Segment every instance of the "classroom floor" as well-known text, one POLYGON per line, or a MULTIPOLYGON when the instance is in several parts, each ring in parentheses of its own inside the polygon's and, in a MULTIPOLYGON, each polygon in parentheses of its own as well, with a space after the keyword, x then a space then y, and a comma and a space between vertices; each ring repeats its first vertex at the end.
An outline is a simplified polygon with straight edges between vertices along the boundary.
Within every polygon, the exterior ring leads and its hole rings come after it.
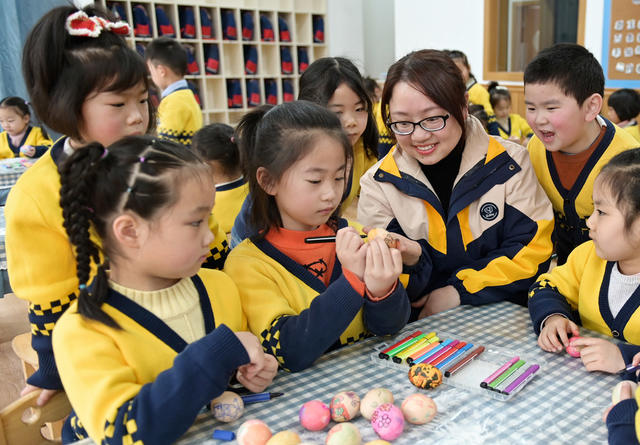
POLYGON ((25 383, 20 361, 11 348, 11 341, 17 335, 29 331, 29 324, 27 316, 27 303, 19 299, 12 294, 6 294, 5 298, 0 298, 0 410, 15 400, 19 398, 19 394, 25 383))

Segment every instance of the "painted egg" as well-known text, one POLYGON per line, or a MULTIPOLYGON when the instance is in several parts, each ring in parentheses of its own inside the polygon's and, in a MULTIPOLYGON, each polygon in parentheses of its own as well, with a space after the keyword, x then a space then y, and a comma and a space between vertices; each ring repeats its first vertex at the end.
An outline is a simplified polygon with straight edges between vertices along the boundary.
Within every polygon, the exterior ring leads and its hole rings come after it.
POLYGON ((287 430, 279 432, 274 435, 267 441, 265 445, 296 445, 300 444, 301 440, 298 434, 292 431, 287 430))
POLYGON ((374 440, 366 443, 363 445, 391 445, 391 443, 385 440, 381 440, 374 440))
POLYGON ((620 395, 621 389, 623 384, 630 384, 631 386, 631 390, 632 398, 634 397, 637 387, 638 389, 638 384, 632 381, 628 380, 625 380, 620 382, 613 388, 612 393, 612 402, 613 404, 617 404, 620 400, 620 395))
POLYGON ((272 436, 272 433, 270 429, 263 421, 257 419, 253 419, 244 422, 239 428, 236 434, 236 439, 239 445, 265 445, 272 436))
POLYGON ((335 395, 332 399, 330 403, 331 418, 337 422, 343 422, 348 421, 356 417, 360 411, 360 398, 354 391, 344 391, 335 395))
POLYGON ((580 357, 580 350, 585 346, 574 346, 573 343, 574 340, 582 338, 582 337, 577 336, 575 337, 571 337, 569 340, 569 344, 566 348, 566 351, 570 356, 575 357, 580 357))
POLYGON ((367 236, 367 240, 371 240, 377 238, 382 238, 389 248, 397 248, 399 240, 391 235, 387 230, 380 228, 374 228, 369 231, 367 236))
POLYGON ((402 403, 401 408, 403 414, 406 421, 413 424, 425 424, 431 421, 437 413, 437 407, 434 401, 429 397, 420 393, 415 393, 407 397, 402 403))
POLYGON ((225 391, 218 397, 212 400, 211 405, 211 411, 216 419, 223 422, 231 422, 240 418, 244 411, 244 404, 242 399, 238 394, 229 391, 225 391))
POLYGON ((418 363, 411 366, 408 375, 412 384, 420 388, 424 388, 426 389, 438 387, 442 382, 442 372, 436 367, 432 365, 424 363, 418 363))
POLYGON ((299 419, 302 426, 309 431, 319 431, 324 429, 329 423, 331 419, 331 415, 329 407, 321 401, 317 400, 312 400, 303 404, 299 411, 299 419))
POLYGON ((394 401, 393 394, 388 389, 382 388, 374 388, 365 395, 361 401, 360 407, 360 411, 363 417, 370 420, 373 413, 377 407, 384 403, 393 403, 394 401))
POLYGON ((361 445, 361 434, 357 427, 353 423, 345 422, 333 426, 329 431, 326 438, 326 445, 361 445))
POLYGON ((380 405, 374 412, 371 418, 371 423, 375 432, 376 432, 381 439, 391 441, 397 439, 402 433, 404 426, 404 419, 402 411, 396 406, 387 402, 386 404, 380 405))

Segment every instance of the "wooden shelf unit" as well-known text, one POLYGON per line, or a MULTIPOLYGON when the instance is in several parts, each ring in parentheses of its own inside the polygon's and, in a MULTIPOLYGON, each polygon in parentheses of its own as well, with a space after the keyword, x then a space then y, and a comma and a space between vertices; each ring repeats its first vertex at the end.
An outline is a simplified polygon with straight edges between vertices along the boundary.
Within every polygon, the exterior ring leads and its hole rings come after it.
POLYGON ((293 98, 297 97, 300 71, 298 51, 301 47, 307 50, 308 63, 327 55, 326 32, 323 42, 314 42, 314 17, 322 17, 326 29, 326 0, 138 0, 99 0, 101 4, 110 9, 117 3, 124 11, 128 23, 134 28, 133 11, 136 6, 143 6, 149 21, 151 37, 138 37, 133 35, 128 38, 133 47, 140 45, 144 46, 154 38, 161 36, 156 15, 156 7, 161 6, 175 31, 175 39, 192 49, 200 74, 189 74, 185 78, 195 84, 199 91, 204 123, 220 122, 235 125, 245 113, 251 109, 248 105, 247 82, 256 79, 259 87, 259 104, 266 103, 265 82, 274 81, 277 89, 277 104, 284 101, 283 83, 289 81, 293 87, 293 98), (181 13, 184 8, 192 8, 195 25, 195 36, 191 38, 181 35, 181 13), (228 105, 227 80, 237 80, 242 94, 242 107, 233 108, 228 105), (236 27, 236 40, 223 39, 222 16, 229 13, 234 16, 236 27), (219 62, 217 75, 206 72, 207 54, 212 45, 218 46, 219 62), (245 50, 253 46, 257 55, 257 66, 255 74, 246 74, 245 69, 245 50), (203 38, 201 23, 201 9, 210 15, 213 26, 213 38, 203 38), (261 41, 261 14, 270 20, 274 36, 273 41, 261 41), (244 41, 242 33, 242 14, 250 14, 253 19, 253 37, 244 41), (291 57, 293 68, 291 73, 283 74, 281 67, 281 52, 282 48, 288 48, 291 57), (291 41, 280 41, 278 18, 283 18, 287 23, 291 41))

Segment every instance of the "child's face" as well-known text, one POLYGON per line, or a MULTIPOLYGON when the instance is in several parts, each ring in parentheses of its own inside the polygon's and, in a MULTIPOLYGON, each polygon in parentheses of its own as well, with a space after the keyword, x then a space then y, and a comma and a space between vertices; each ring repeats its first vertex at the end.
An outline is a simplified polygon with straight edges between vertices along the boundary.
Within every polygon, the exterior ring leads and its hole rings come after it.
POLYGON ((337 114, 341 122, 343 128, 353 146, 361 136, 366 128, 368 119, 368 111, 365 103, 346 83, 342 83, 337 88, 327 104, 327 108, 337 114))
POLYGON ((346 162, 343 145, 334 138, 326 135, 317 135, 314 141, 314 146, 306 155, 291 166, 273 188, 269 192, 275 199, 285 229, 303 231, 312 230, 325 223, 340 204, 345 188, 346 162))
POLYGON ((628 231, 625 227, 625 217, 616 203, 608 186, 602 184, 601 179, 597 178, 594 184, 593 197, 594 211, 587 221, 590 237, 594 242, 598 256, 608 261, 618 261, 621 273, 629 262, 640 263, 640 258, 638 251, 640 244, 640 221, 636 220, 628 231))
POLYGON ((621 120, 617 114, 616 110, 613 107, 609 106, 607 112, 607 116, 611 122, 615 123, 613 124, 618 124, 621 120))
POLYGON ((451 153, 458 143, 462 135, 462 127, 450 113, 438 105, 430 98, 406 82, 399 82, 394 86, 389 104, 389 116, 390 122, 406 121, 413 122, 419 122, 426 118, 445 115, 450 115, 444 128, 433 132, 427 131, 417 125, 412 133, 408 135, 395 135, 397 141, 402 150, 422 164, 427 165, 435 165, 451 153))
POLYGON ((495 106, 493 107, 496 118, 501 119, 505 119, 509 117, 509 114, 511 110, 511 105, 509 101, 505 99, 502 99, 497 102, 495 106))
POLYGON ((178 188, 179 197, 174 205, 161 211, 153 221, 145 221, 149 228, 146 239, 142 241, 142 246, 138 260, 141 265, 140 273, 150 285, 157 289, 169 286, 177 279, 193 276, 199 270, 209 253, 209 247, 214 238, 208 224, 215 197, 215 188, 211 177, 203 172, 190 177, 178 188))
POLYGON ((587 100, 582 106, 577 103, 576 99, 565 94, 556 83, 541 83, 539 84, 527 84, 525 87, 526 119, 535 134, 542 142, 548 151, 561 151, 569 153, 578 153, 588 148, 593 141, 591 133, 587 131, 587 126, 592 120, 588 109, 587 100))
POLYGON ((13 107, 0 107, 0 125, 4 131, 6 131, 9 135, 13 136, 21 134, 29 123, 30 119, 29 115, 20 116, 13 107))
POLYGON ((102 92, 94 93, 86 98, 82 106, 82 127, 80 133, 84 142, 99 142, 103 145, 107 146, 123 137, 133 135, 140 135, 145 134, 149 126, 148 91, 142 82, 135 86, 121 92, 102 92))

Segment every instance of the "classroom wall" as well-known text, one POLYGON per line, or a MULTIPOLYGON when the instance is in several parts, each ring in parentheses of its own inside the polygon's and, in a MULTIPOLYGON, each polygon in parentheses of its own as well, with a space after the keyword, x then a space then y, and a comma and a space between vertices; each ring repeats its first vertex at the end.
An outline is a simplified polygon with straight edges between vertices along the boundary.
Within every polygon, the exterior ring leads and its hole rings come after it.
POLYGON ((361 71, 364 71, 365 59, 363 8, 363 0, 327 0, 327 22, 325 25, 327 36, 328 52, 329 56, 335 57, 339 56, 346 57, 352 60, 361 71))
POLYGON ((364 46, 365 54, 364 73, 367 75, 376 79, 384 79, 389 66, 395 62, 395 39, 394 2, 387 0, 367 0, 363 5, 364 46))

